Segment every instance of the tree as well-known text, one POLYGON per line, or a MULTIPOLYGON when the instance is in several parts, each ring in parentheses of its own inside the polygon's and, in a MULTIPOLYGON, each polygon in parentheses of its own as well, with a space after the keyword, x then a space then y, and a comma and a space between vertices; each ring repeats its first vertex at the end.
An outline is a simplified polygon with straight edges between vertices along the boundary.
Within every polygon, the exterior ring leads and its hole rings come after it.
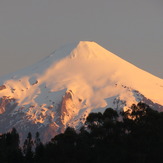
POLYGON ((23 158, 21 150, 19 146, 19 135, 14 127, 11 131, 12 132, 5 133, 7 134, 2 134, 0 137, 0 162, 15 162, 19 163, 22 162, 22 158, 23 158))
POLYGON ((102 125, 103 121, 103 117, 102 113, 98 112, 99 113, 90 113, 87 118, 86 121, 86 123, 85 123, 88 127, 88 128, 92 130, 102 125))
POLYGON ((32 135, 29 131, 27 138, 24 143, 23 150, 23 152, 25 156, 26 161, 30 163, 33 162, 33 153, 32 149, 34 144, 32 139, 32 135))
POLYGON ((35 139, 34 143, 36 147, 40 145, 41 143, 40 135, 39 132, 36 132, 35 139))
POLYGON ((44 157, 44 151, 45 151, 43 143, 41 141, 39 132, 36 132, 34 144, 35 144, 35 149, 34 158, 35 162, 36 162, 40 163, 45 162, 44 157))
POLYGON ((104 111, 103 115, 104 119, 108 119, 112 121, 116 121, 118 117, 118 113, 114 110, 112 108, 108 108, 104 111))

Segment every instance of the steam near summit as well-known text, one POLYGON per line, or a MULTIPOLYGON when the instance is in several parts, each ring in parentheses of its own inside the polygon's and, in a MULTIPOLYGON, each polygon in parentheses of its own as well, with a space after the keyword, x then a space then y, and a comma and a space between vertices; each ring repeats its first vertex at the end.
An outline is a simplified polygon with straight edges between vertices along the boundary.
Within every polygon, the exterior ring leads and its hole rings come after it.
POLYGON ((67 45, 57 50, 52 54, 34 65, 14 73, 5 76, 0 79, 0 96, 1 100, 0 105, 0 132, 5 132, 14 127, 20 132, 25 134, 31 131, 35 132, 37 131, 41 132, 45 142, 47 140, 56 134, 62 132, 68 126, 79 128, 85 121, 85 119, 90 112, 104 111, 106 107, 111 107, 117 110, 126 109, 130 107, 133 103, 137 103, 143 101, 159 110, 163 110, 163 80, 151 74, 140 69, 103 48, 95 42, 82 41, 77 43, 67 45))

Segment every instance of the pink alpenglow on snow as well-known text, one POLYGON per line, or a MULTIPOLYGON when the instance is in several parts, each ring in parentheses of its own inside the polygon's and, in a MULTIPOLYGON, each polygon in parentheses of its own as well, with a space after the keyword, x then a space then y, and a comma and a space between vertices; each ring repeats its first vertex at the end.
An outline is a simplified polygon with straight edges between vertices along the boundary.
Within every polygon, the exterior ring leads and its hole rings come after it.
POLYGON ((45 142, 47 140, 56 134, 62 132, 67 126, 71 126, 77 128, 81 126, 90 112, 103 112, 108 107, 118 110, 129 108, 133 103, 137 103, 141 101, 153 106, 159 110, 163 110, 163 80, 149 73, 142 70, 105 49, 96 43, 94 42, 81 41, 77 43, 67 45, 57 50, 49 56, 34 65, 14 73, 1 77, 0 84, 1 82, 0 96, 1 100, 0 107, 0 132, 5 132, 15 126, 18 130, 18 131, 23 133, 40 131, 45 142))

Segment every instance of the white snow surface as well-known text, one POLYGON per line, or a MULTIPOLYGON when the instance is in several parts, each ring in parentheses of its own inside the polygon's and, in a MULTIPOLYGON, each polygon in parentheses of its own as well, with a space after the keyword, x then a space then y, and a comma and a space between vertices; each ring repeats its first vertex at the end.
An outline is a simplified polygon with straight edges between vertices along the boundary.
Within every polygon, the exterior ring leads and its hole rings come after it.
POLYGON ((149 73, 142 70, 105 49, 96 43, 94 42, 83 41, 65 46, 56 51, 38 63, 29 67, 14 73, 2 77, 0 81, 1 85, 5 85, 7 88, 0 91, 0 98, 6 96, 10 99, 15 99, 18 105, 11 113, 12 116, 18 113, 22 112, 35 124, 39 123, 45 126, 53 122, 57 126, 59 126, 57 114, 60 113, 61 122, 65 127, 69 125, 76 127, 80 122, 84 122, 86 116, 92 111, 99 111, 103 112, 106 107, 112 107, 119 110, 123 108, 129 107, 134 103, 136 103, 142 100, 142 95, 153 102, 163 106, 163 80, 149 73), (135 91, 139 91, 136 95, 135 91))

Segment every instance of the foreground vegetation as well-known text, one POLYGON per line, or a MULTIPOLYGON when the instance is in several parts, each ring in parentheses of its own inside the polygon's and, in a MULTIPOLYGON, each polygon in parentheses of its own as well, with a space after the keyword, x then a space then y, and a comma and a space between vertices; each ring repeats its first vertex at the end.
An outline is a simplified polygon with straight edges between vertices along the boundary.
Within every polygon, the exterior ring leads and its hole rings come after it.
POLYGON ((122 112, 118 116, 118 113, 111 108, 107 108, 104 113, 90 113, 86 120, 85 124, 80 130, 80 132, 76 132, 73 128, 67 128, 64 133, 58 135, 45 144, 41 143, 38 132, 36 133, 34 141, 30 132, 27 137, 22 148, 19 143, 19 135, 15 129, 8 133, 2 134, 0 137, 0 162, 5 163, 76 163, 100 163, 121 163, 125 162, 126 163, 130 162, 135 163, 163 163, 163 113, 152 110, 149 106, 143 103, 139 103, 131 106, 132 111, 122 112))

